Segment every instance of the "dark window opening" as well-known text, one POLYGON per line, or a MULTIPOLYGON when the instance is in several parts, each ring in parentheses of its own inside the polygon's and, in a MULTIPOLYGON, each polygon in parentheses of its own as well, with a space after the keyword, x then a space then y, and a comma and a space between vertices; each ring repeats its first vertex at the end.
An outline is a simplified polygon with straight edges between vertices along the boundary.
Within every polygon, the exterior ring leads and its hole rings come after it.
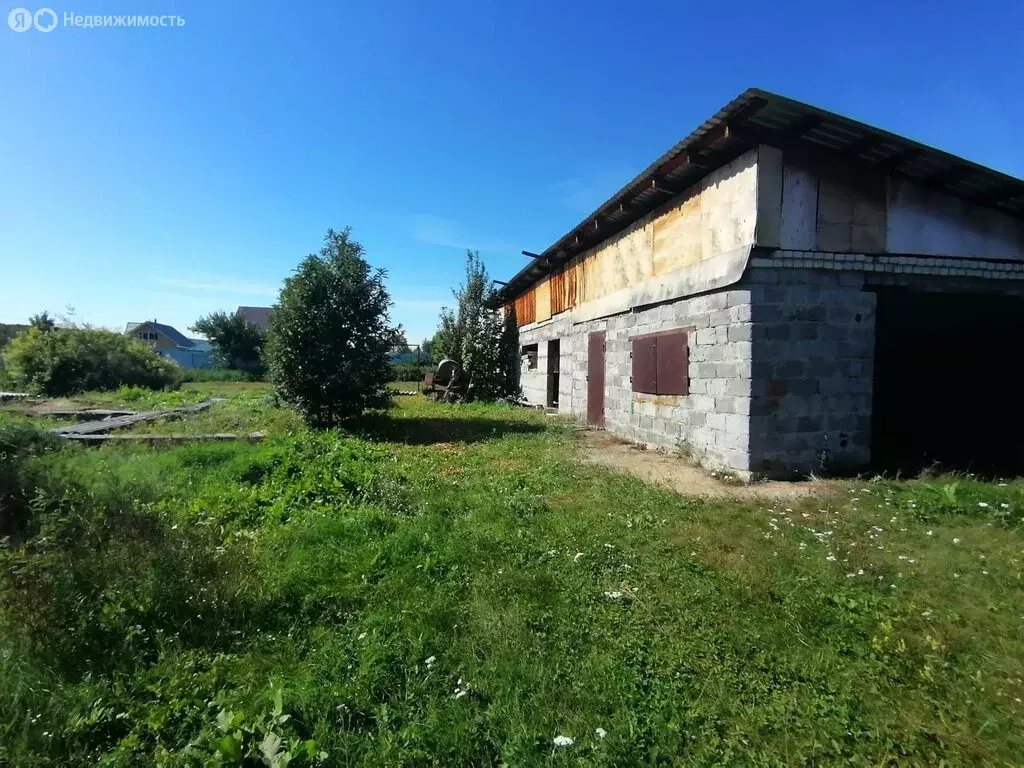
POLYGON ((523 345, 521 349, 521 354, 523 361, 523 367, 528 370, 535 370, 538 366, 538 344, 523 345))
POLYGON ((560 340, 553 340, 548 342, 547 355, 547 407, 552 408, 557 408, 559 400, 560 368, 560 340))
POLYGON ((632 361, 632 392, 662 395, 688 395, 689 389, 688 366, 689 362, 688 333, 682 329, 634 337, 632 341, 631 355, 632 361))

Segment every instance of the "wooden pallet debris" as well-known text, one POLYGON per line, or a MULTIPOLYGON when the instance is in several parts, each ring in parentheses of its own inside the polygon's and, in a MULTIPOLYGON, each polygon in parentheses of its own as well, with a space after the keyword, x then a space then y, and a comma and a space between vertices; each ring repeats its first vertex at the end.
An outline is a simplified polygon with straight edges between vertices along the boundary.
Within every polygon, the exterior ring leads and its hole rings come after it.
POLYGON ((54 428, 53 432, 59 436, 67 438, 74 436, 105 434, 114 430, 120 429, 141 423, 153 421, 163 418, 174 419, 195 414, 209 408, 216 403, 223 401, 223 398, 213 398, 194 405, 155 411, 140 412, 129 415, 112 417, 98 421, 91 421, 54 428))

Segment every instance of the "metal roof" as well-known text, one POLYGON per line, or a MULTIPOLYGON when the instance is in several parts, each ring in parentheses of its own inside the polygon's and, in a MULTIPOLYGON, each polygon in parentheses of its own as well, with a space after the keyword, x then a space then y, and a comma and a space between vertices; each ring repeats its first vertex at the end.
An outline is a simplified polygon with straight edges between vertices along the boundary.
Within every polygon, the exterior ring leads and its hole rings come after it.
POLYGON ((127 323, 125 333, 130 333, 138 329, 143 326, 148 326, 167 337, 175 344, 180 347, 192 347, 195 343, 172 326, 165 324, 159 323, 153 320, 137 323, 127 323))
POLYGON ((568 260, 631 225, 711 172, 758 144, 806 149, 822 156, 856 162, 890 175, 905 178, 925 187, 937 189, 1019 219, 1024 219, 1024 181, 934 148, 826 110, 753 87, 742 93, 673 147, 515 275, 499 292, 502 300, 509 300, 568 260))
POLYGON ((251 323, 265 331, 268 329, 270 316, 273 308, 267 307, 239 306, 236 310, 236 315, 240 315, 244 317, 251 323))

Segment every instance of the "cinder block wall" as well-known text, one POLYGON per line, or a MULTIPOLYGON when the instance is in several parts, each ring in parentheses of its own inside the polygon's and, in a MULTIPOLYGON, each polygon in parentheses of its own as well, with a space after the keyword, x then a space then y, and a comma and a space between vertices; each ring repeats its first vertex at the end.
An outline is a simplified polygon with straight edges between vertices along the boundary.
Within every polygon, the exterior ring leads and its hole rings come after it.
POLYGON ((606 331, 605 415, 607 430, 644 444, 685 450, 707 466, 728 469, 744 475, 749 469, 751 370, 753 354, 750 290, 746 289, 708 294, 575 325, 570 323, 569 312, 547 323, 520 328, 520 345, 538 343, 539 360, 537 371, 523 372, 523 391, 529 403, 544 404, 547 340, 561 338, 560 411, 586 419, 588 337, 591 332, 606 331), (632 392, 630 348, 633 336, 685 327, 690 329, 690 394, 686 396, 657 396, 632 392))
POLYGON ((749 288, 753 321, 750 468, 755 475, 783 477, 818 471, 823 460, 830 469, 852 469, 867 466, 871 457, 871 411, 876 294, 865 290, 865 277, 863 273, 818 271, 806 269, 751 269, 743 282, 749 288))

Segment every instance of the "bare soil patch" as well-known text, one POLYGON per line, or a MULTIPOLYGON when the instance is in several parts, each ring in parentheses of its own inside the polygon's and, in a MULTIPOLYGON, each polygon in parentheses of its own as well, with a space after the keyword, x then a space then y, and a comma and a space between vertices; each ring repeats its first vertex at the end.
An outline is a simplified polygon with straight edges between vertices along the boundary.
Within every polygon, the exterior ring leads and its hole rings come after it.
POLYGON ((747 484, 722 481, 679 456, 655 449, 646 449, 602 430, 586 430, 578 433, 583 447, 584 460, 637 476, 656 485, 669 488, 683 495, 720 499, 743 500, 774 498, 795 499, 827 494, 835 491, 834 483, 818 479, 801 481, 766 481, 747 484))

